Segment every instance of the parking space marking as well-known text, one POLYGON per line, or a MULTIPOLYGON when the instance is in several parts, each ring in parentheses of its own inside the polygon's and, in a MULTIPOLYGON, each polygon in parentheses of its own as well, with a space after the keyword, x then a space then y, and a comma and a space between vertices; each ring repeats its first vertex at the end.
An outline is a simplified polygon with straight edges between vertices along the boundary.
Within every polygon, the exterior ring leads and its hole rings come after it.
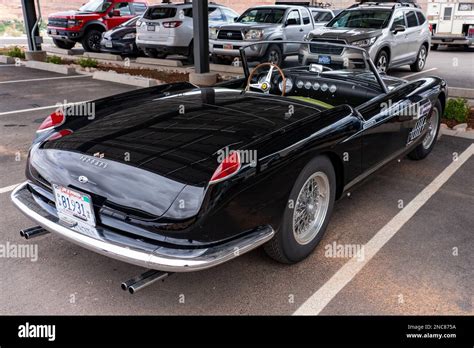
POLYGON ((12 191, 14 189, 19 185, 21 184, 16 184, 14 185, 9 186, 1 188, 0 189, 0 194, 12 191))
POLYGON ((413 77, 420 74, 426 73, 431 71, 438 70, 438 68, 432 68, 427 70, 426 70, 411 74, 404 76, 402 77, 404 78, 408 78, 413 77))
POLYGON ((43 81, 51 80, 68 79, 77 78, 92 77, 88 75, 74 75, 74 76, 54 77, 44 78, 30 79, 20 80, 4 81, 0 82, 0 84, 18 83, 22 82, 26 82, 43 81))
MULTIPOLYGON (((34 111, 50 109, 57 108, 64 105, 60 103, 57 104, 48 106, 32 108, 5 112, 1 112, 0 115, 1 116, 9 115, 13 114, 30 112, 34 111)), ((90 101, 80 101, 82 102, 69 103, 65 105, 68 106, 83 104, 88 102, 90 101)))
POLYGON ((362 261, 356 256, 351 259, 343 266, 320 288, 303 303, 293 314, 296 315, 318 315, 329 303, 357 274, 377 253, 414 215, 449 179, 474 153, 474 144, 471 144, 458 158, 449 165, 424 189, 403 209, 395 216, 365 244, 364 249, 365 258, 362 261))

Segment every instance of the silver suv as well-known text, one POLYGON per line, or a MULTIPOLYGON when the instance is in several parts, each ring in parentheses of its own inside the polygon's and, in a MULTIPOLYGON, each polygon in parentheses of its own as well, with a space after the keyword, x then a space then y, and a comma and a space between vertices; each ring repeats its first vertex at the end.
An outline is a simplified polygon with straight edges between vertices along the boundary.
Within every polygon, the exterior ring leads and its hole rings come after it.
MULTIPOLYGON (((308 35, 305 40, 311 41, 347 44, 365 48, 374 62, 379 71, 385 72, 390 68, 409 64, 412 71, 422 71, 425 65, 431 42, 431 34, 428 22, 418 6, 410 3, 363 3, 353 5, 339 14, 324 27, 317 28, 308 35)), ((299 62, 305 65, 312 63, 327 64, 350 64, 351 57, 344 55, 344 49, 327 48, 320 45, 302 45, 299 52, 299 62)))
POLYGON ((214 62, 218 62, 223 59, 232 59, 236 57, 240 57, 239 48, 257 41, 275 41, 275 44, 266 44, 253 46, 246 50, 246 56, 250 59, 268 61, 280 65, 286 56, 298 54, 299 44, 277 44, 282 40, 299 41, 314 28, 314 22, 308 7, 285 5, 275 5, 273 6, 260 6, 247 9, 233 24, 223 25, 216 27, 211 27, 210 36, 210 51, 214 62))
MULTIPOLYGON (((193 29, 192 4, 189 3, 185 4, 175 4, 151 6, 147 10, 142 17, 137 23, 137 34, 136 43, 139 48, 144 51, 147 56, 155 58, 157 57, 162 58, 169 54, 180 54, 188 56, 188 59, 192 61, 193 55, 193 29)), ((209 25, 215 25, 232 22, 240 15, 231 9, 224 6, 213 4, 209 4, 208 8, 209 18, 209 25)))

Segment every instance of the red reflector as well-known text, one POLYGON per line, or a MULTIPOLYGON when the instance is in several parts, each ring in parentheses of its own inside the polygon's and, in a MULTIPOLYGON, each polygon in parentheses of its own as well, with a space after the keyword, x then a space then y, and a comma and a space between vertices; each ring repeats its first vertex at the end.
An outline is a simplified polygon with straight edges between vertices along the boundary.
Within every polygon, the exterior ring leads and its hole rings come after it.
POLYGON ((62 130, 61 130, 52 134, 47 140, 48 141, 53 141, 61 138, 71 134, 73 133, 73 131, 69 129, 64 129, 62 130))
POLYGON ((64 121, 65 120, 65 116, 63 115, 62 111, 56 111, 51 114, 47 117, 45 119, 39 127, 37 131, 41 131, 61 125, 64 121))
POLYGON ((237 173, 241 167, 240 157, 239 152, 233 151, 222 161, 214 173, 210 181, 210 185, 211 184, 222 181, 237 173))
POLYGON ((164 22, 162 23, 165 28, 175 28, 179 27, 182 23, 182 21, 167 21, 169 22, 164 22))

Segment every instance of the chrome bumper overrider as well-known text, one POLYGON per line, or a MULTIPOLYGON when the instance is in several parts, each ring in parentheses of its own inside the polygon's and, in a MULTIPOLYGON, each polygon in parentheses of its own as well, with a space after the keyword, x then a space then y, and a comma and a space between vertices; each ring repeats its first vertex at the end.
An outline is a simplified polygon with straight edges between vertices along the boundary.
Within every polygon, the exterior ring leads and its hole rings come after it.
POLYGON ((94 230, 97 234, 93 237, 76 231, 54 215, 40 206, 28 188, 28 181, 17 187, 11 194, 12 202, 27 216, 45 229, 57 234, 74 243, 103 255, 129 263, 148 268, 170 272, 188 272, 206 269, 228 261, 263 244, 272 238, 274 234, 273 229, 269 226, 258 228, 244 236, 227 243, 216 246, 197 249, 191 249, 165 248, 158 245, 143 245, 132 239, 130 244, 121 243, 116 240, 112 241, 105 237, 107 230, 98 227, 94 230))

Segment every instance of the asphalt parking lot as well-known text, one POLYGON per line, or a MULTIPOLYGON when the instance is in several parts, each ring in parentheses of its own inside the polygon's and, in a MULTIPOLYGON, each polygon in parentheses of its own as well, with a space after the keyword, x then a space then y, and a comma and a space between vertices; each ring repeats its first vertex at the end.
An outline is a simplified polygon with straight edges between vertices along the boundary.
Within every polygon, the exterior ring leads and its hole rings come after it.
MULTIPOLYGON (((319 314, 473 314, 474 264, 473 214, 474 198, 474 144, 466 139, 443 136, 427 159, 419 162, 402 159, 387 166, 336 204, 333 216, 327 232, 316 251, 306 260, 296 265, 288 266, 274 263, 260 248, 216 268, 195 273, 177 274, 132 296, 120 289, 120 283, 141 272, 140 268, 107 258, 74 245, 51 234, 31 241, 21 240, 18 230, 34 225, 12 206, 9 199, 10 187, 23 181, 26 155, 34 131, 56 103, 83 101, 127 91, 134 87, 94 80, 89 77, 59 78, 63 76, 22 67, 0 66, 0 244, 32 244, 38 247, 38 260, 11 257, 0 260, 0 314, 162 314, 319 314), (359 261, 343 257, 329 257, 325 251, 334 244, 364 246, 365 251, 359 261)), ((396 74, 407 75, 412 73, 401 68, 396 74)))

